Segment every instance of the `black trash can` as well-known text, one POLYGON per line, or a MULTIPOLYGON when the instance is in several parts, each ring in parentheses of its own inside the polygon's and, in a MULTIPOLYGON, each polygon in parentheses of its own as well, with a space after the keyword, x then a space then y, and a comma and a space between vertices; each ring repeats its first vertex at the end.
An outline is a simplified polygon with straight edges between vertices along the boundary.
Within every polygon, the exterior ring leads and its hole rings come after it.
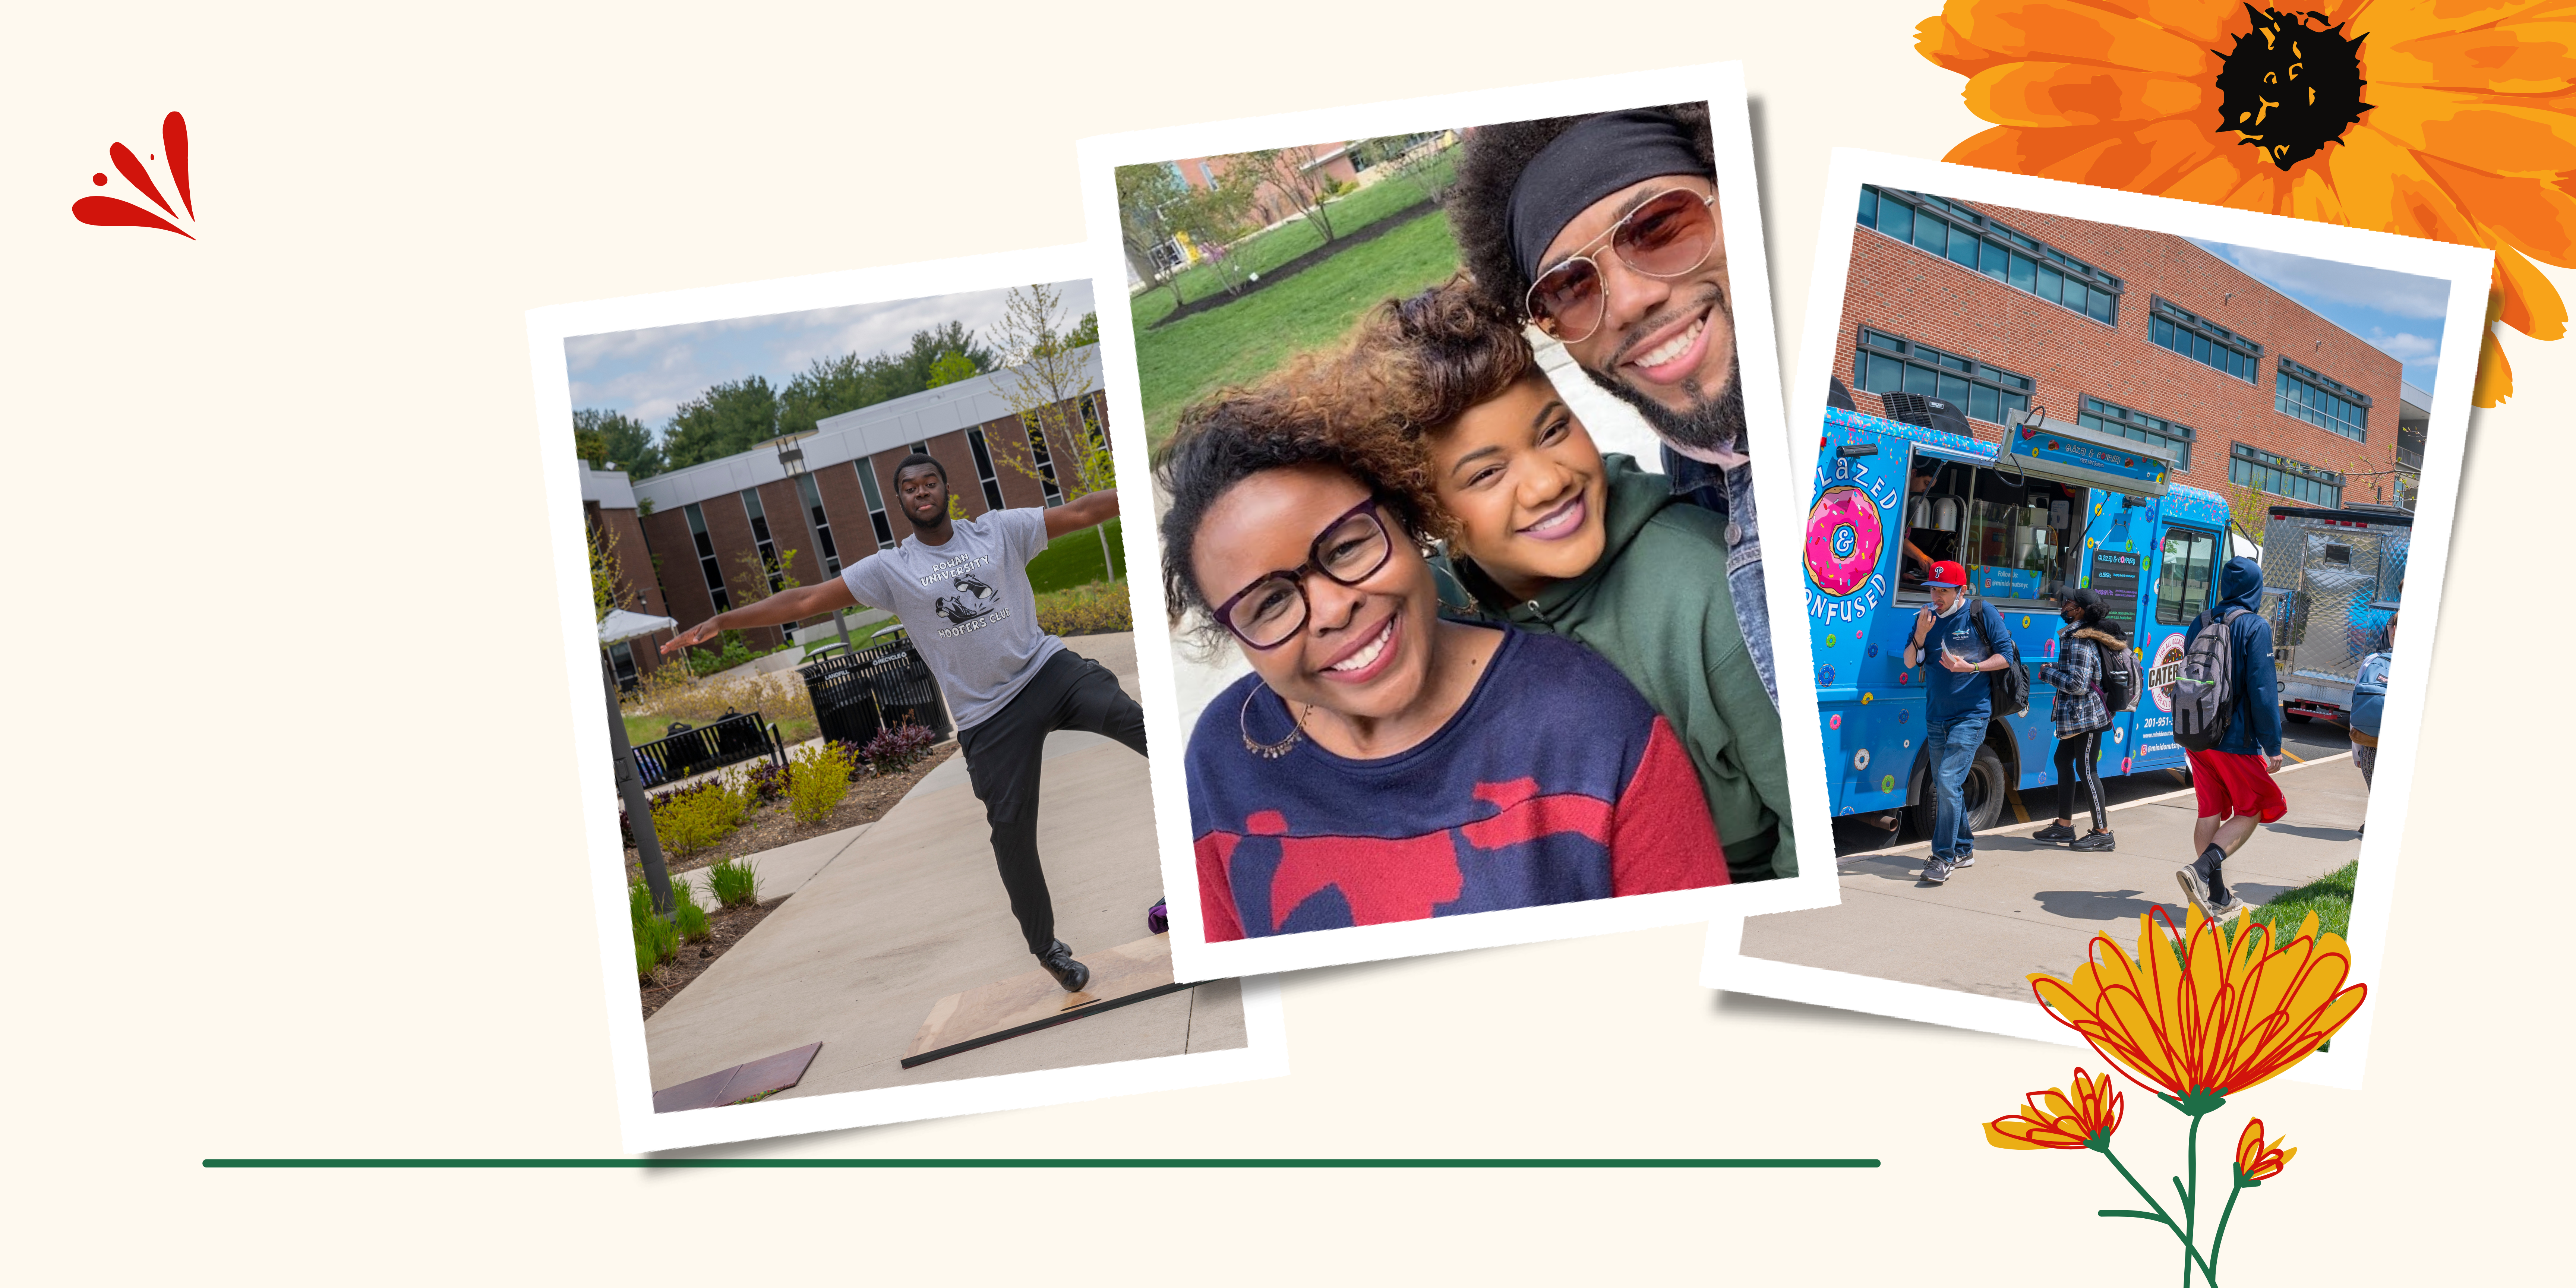
POLYGON ((917 724, 931 730, 938 739, 945 740, 953 732, 932 671, 917 651, 906 642, 896 654, 870 666, 867 673, 884 725, 917 724))
POLYGON ((867 681, 864 654, 830 656, 798 668, 807 688, 822 737, 828 741, 845 742, 862 748, 877 735, 882 723, 874 693, 867 681))

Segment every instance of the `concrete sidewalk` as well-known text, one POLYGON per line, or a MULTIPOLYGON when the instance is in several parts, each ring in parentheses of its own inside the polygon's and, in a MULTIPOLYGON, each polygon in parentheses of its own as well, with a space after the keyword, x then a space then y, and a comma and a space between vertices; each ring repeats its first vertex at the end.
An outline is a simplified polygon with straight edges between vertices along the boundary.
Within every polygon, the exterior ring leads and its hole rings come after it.
MULTIPOLYGON (((906 1071, 899 1059, 937 999, 1029 969, 1031 963, 996 873, 981 809, 960 768, 957 781, 944 785, 927 776, 900 804, 869 826, 798 844, 819 848, 842 841, 789 900, 646 1023, 652 1086, 662 1088, 813 1041, 825 1044, 799 1087, 783 1095, 811 1095, 1240 1047, 1246 1042, 1239 990, 1232 981, 1208 985, 1013 1039, 906 1071)), ((1161 894, 1145 762, 1123 747, 1097 739, 1049 749, 1041 791, 1041 844, 1061 937, 1080 953, 1145 938, 1144 912, 1161 894)), ((1121 636, 1069 640, 1076 650, 1118 671, 1121 636)), ((1132 689, 1132 645, 1127 645, 1123 680, 1132 689)), ((786 859, 790 845, 760 857, 786 859)))
MULTIPOLYGON (((2066 976, 2086 959, 2093 936, 2106 931, 2125 947, 2135 940, 2139 916, 2162 904, 2181 925, 2188 907, 2172 873, 2193 857, 2194 795, 2189 787, 2114 807, 2108 818, 2119 848, 2109 854, 2082 854, 2027 839, 2050 820, 2044 815, 1977 834, 1976 863, 1937 887, 1919 881, 1929 843, 1846 856, 1839 860, 1842 901, 1838 907, 1749 918, 1739 949, 1741 955, 2025 1001, 2033 999, 2026 976, 2035 971, 2066 976)), ((2277 779, 2290 808, 2281 822, 2261 828, 2225 866, 2226 880, 2247 902, 2257 905, 2333 871, 2356 857, 2367 797, 2359 771, 2345 756, 2284 765, 2277 779)), ((2044 812, 2053 804, 2053 790, 2031 794, 2026 803, 2044 812)))

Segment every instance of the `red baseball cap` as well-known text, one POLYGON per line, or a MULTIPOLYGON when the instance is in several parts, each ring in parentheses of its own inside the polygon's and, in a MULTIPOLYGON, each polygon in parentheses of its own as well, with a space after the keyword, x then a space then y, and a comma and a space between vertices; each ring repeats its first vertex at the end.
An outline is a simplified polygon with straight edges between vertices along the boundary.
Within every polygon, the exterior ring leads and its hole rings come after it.
POLYGON ((1964 588, 1967 583, 1967 576, 1961 564, 1953 561, 1939 561, 1932 564, 1924 584, 1931 587, 1964 588))

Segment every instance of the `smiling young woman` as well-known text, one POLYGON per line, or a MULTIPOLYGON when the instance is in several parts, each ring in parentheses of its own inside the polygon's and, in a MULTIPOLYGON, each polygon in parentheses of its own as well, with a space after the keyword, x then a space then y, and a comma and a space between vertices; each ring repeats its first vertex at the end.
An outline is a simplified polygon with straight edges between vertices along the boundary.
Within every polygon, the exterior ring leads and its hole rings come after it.
POLYGON ((1184 759, 1207 938, 1215 941, 1726 884, 1728 868, 1690 762, 1667 722, 1606 662, 1565 641, 1441 618, 1418 476, 1391 485, 1319 429, 1334 413, 1330 364, 1306 360, 1254 389, 1229 390, 1187 412, 1157 467, 1170 502, 1162 521, 1166 604, 1175 620, 1194 619, 1202 642, 1237 647, 1254 670, 1206 707, 1184 759))

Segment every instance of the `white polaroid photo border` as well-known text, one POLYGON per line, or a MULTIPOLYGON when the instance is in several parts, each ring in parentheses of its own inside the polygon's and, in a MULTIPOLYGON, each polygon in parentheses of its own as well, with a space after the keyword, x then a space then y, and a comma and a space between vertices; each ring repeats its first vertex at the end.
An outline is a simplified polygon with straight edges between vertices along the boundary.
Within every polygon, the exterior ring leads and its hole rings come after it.
MULTIPOLYGON (((1784 438, 1776 345, 1742 65, 1730 62, 1095 137, 1077 145, 1096 300, 1124 299, 1129 276, 1120 239, 1114 174, 1116 167, 1346 138, 1376 137, 1681 102, 1709 103, 1748 432, 1753 446, 1756 502, 1768 551, 1766 587, 1772 621, 1803 621, 1803 595, 1794 560, 1777 557, 1794 549, 1793 441, 1784 438)), ((1181 757, 1156 757, 1150 768, 1178 979, 1207 979, 1699 922, 1721 910, 1736 914, 1828 906, 1839 897, 1833 871, 1804 859, 1799 877, 1766 882, 1210 943, 1205 939, 1181 757)), ((1124 480, 1150 478, 1136 340, 1127 311, 1100 309, 1103 366, 1117 470, 1124 480)), ((1168 624, 1149 580, 1135 579, 1140 701, 1156 746, 1184 746, 1168 624)), ((1784 684, 1779 700, 1797 836, 1830 836, 1813 693, 1784 684)), ((1155 524, 1130 522, 1123 527, 1131 568, 1158 568, 1161 552, 1155 524)), ((1802 631, 1773 640, 1779 675, 1804 675, 1810 648, 1802 631)))
POLYGON ((1246 1047, 656 1114, 643 1019, 639 1015, 610 746, 602 710, 599 647, 592 617, 581 486, 570 444, 573 412, 567 338, 1081 279, 1093 261, 1080 246, 1064 246, 539 308, 527 315, 538 447, 559 591, 559 611, 614 1073, 614 1092, 625 1147, 638 1153, 1273 1077, 1288 1074, 1284 1020, 1275 980, 1245 979, 1242 986, 1246 1047))
MULTIPOLYGON (((2493 260, 2489 250, 1862 150, 1836 149, 1830 165, 1796 388, 1794 426, 1821 425, 1838 345, 1861 186, 1870 184, 2442 279, 2450 284, 2406 575, 2407 600, 2432 609, 2400 614, 2375 778, 2367 812, 2349 934, 2354 982, 2377 984, 2399 858, 2450 539, 2493 260)), ((2034 999, 2013 1000, 1744 956, 1742 917, 1712 919, 1702 981, 1710 987, 2081 1047, 2081 1037, 2046 1016, 2034 999)), ((2366 1004, 2326 1050, 2303 1060, 2288 1076, 2325 1086, 2359 1087, 2376 1010, 2366 1004)), ((1811 496, 1816 462, 1812 449, 1798 463, 1799 496, 1811 496)), ((2132 925, 2110 930, 2126 949, 2136 936, 2132 925)))

